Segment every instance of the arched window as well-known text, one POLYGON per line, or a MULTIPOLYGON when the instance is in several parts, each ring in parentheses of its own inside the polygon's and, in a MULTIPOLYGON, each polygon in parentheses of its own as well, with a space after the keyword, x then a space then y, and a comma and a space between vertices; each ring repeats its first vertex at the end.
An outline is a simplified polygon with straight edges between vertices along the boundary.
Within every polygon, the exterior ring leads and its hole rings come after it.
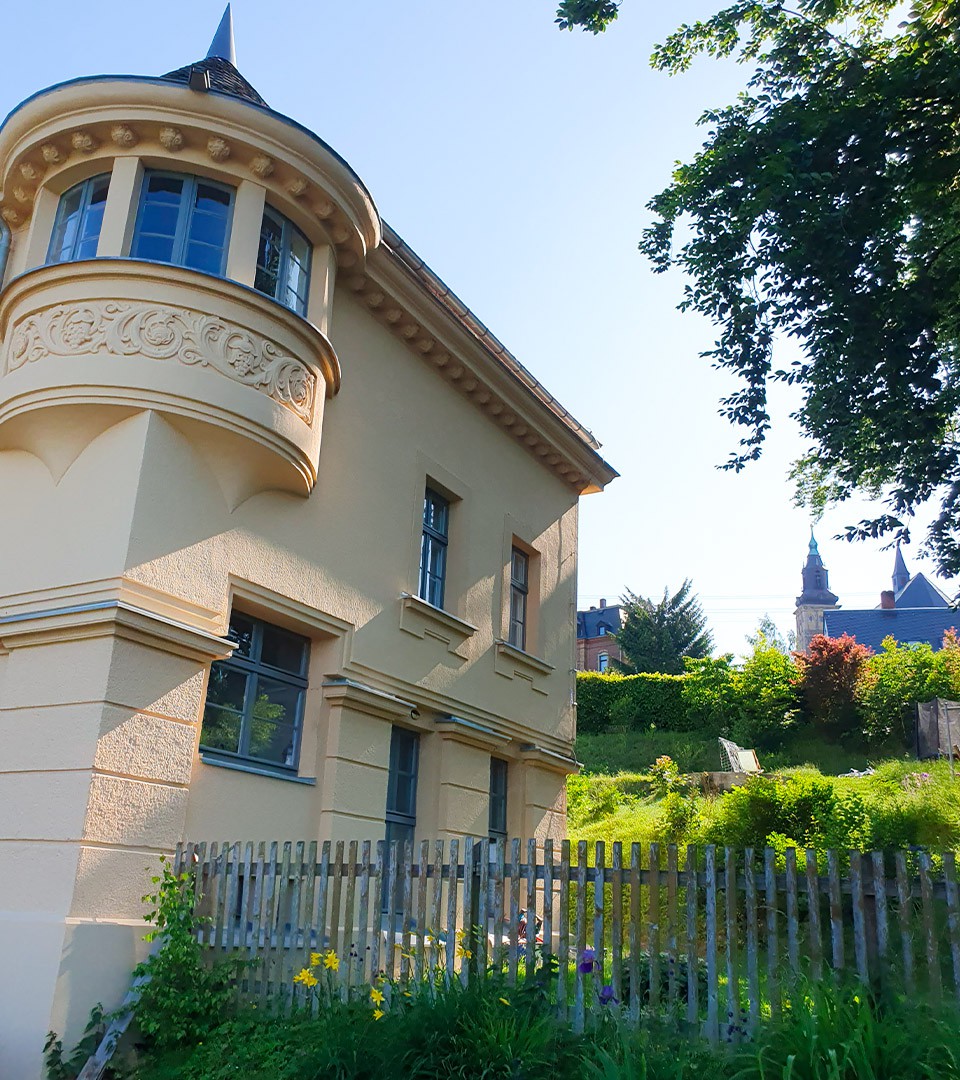
POLYGON ((48 263, 66 262, 92 258, 96 256, 110 179, 110 174, 104 174, 89 179, 71 188, 61 196, 47 258, 48 263))
POLYGON ((147 172, 144 179, 138 216, 131 252, 132 257, 179 265, 220 276, 225 272, 229 232, 233 203, 233 189, 199 177, 157 172, 147 172))
POLYGON ((607 671, 609 666, 609 654, 605 652, 598 653, 597 662, 597 668, 598 672, 603 673, 607 671))
POLYGON ((262 220, 255 281, 255 288, 301 315, 306 315, 309 286, 311 258, 311 246, 301 231, 291 222, 270 207, 266 207, 262 220))

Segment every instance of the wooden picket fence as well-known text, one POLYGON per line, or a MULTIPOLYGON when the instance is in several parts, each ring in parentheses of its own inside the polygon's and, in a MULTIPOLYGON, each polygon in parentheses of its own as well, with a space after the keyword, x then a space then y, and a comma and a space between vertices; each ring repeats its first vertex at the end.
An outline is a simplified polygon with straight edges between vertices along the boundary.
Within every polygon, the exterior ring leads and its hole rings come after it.
POLYGON ((634 1021, 653 1014, 703 1033, 712 1041, 748 1036, 764 1016, 776 1017, 791 998, 797 978, 853 977, 875 985, 895 983, 908 992, 960 997, 960 901, 953 853, 904 852, 776 852, 632 844, 603 844, 466 840, 399 846, 367 841, 185 844, 177 848, 176 868, 192 870, 197 912, 206 917, 198 936, 212 958, 247 958, 237 977, 237 995, 281 1010, 305 997, 292 978, 316 951, 338 955, 337 992, 349 996, 383 977, 401 982, 480 978, 498 970, 511 985, 552 971, 551 991, 559 1014, 580 1029, 592 1011, 615 1008, 634 1021))

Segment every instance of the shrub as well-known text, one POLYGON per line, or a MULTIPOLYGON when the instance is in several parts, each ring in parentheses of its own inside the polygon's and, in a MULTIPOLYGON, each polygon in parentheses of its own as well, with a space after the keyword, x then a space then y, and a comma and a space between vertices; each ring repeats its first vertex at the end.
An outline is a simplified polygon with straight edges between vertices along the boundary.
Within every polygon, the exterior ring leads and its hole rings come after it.
MULTIPOLYGON (((890 636, 883 641, 881 652, 870 658, 857 687, 857 697, 864 717, 868 738, 881 739, 893 735, 903 745, 908 745, 913 738, 916 704, 938 697, 951 697, 956 690, 952 677, 952 656, 940 659, 928 644, 900 645, 890 636)), ((954 641, 950 648, 959 652, 954 641)))
POLYGON ((796 653, 795 658, 801 681, 800 688, 806 712, 811 721, 828 737, 841 738, 859 730, 861 721, 856 698, 857 688, 872 650, 858 643, 847 633, 838 638, 829 638, 824 635, 814 635, 807 653, 796 653))
POLYGON ((685 727, 689 730, 707 731, 715 735, 728 732, 731 716, 735 712, 737 703, 737 691, 732 654, 726 654, 718 658, 706 658, 686 661, 686 669, 682 689, 682 700, 686 714, 685 727))
POLYGON ((767 750, 780 746, 788 729, 797 721, 800 702, 798 690, 798 674, 796 665, 792 658, 773 646, 768 645, 761 635, 736 678, 737 715, 732 724, 732 736, 739 744, 767 750))
POLYGON ((605 732, 613 727, 622 731, 647 729, 652 724, 668 730, 684 730, 688 723, 682 698, 683 676, 644 674, 630 676, 587 672, 577 674, 577 719, 578 733, 587 734, 605 732))
POLYGON ((162 1050, 189 1045, 204 1038, 223 1018, 223 1012, 233 997, 231 979, 237 968, 236 962, 222 963, 211 968, 204 964, 197 933, 202 921, 194 914, 193 876, 187 872, 175 875, 166 859, 161 857, 161 874, 151 879, 157 890, 142 899, 154 907, 144 918, 155 926, 146 936, 146 940, 160 939, 160 948, 134 970, 135 977, 148 979, 140 988, 134 1011, 136 1023, 147 1044, 162 1050))

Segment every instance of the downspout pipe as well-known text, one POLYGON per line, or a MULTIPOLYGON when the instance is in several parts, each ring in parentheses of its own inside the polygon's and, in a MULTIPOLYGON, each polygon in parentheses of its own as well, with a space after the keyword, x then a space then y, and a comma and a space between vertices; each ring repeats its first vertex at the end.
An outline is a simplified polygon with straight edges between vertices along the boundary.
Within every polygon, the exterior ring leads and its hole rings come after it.
POLYGON ((10 228, 4 219, 0 216, 0 288, 2 288, 4 278, 11 245, 12 234, 10 228))

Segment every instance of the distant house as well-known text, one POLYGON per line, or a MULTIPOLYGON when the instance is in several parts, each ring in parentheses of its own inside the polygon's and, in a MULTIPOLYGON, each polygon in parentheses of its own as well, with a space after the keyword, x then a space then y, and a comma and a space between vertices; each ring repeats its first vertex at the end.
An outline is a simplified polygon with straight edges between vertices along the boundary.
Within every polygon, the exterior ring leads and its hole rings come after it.
POLYGON ((797 646, 802 652, 807 649, 813 634, 822 633, 835 638, 849 633, 859 643, 879 651, 884 639, 891 635, 900 644, 926 643, 936 650, 941 648, 945 631, 960 626, 960 615, 946 595, 922 573, 910 575, 898 543, 892 578, 892 588, 881 592, 879 606, 868 609, 844 609, 827 587, 827 573, 818 552, 815 539, 811 536, 810 548, 803 574, 803 592, 797 599, 797 646))
POLYGON ((621 660, 621 649, 613 636, 621 630, 621 609, 619 605, 608 606, 605 599, 601 599, 598 607, 591 606, 588 610, 577 611, 577 670, 605 672, 613 660, 621 660))

